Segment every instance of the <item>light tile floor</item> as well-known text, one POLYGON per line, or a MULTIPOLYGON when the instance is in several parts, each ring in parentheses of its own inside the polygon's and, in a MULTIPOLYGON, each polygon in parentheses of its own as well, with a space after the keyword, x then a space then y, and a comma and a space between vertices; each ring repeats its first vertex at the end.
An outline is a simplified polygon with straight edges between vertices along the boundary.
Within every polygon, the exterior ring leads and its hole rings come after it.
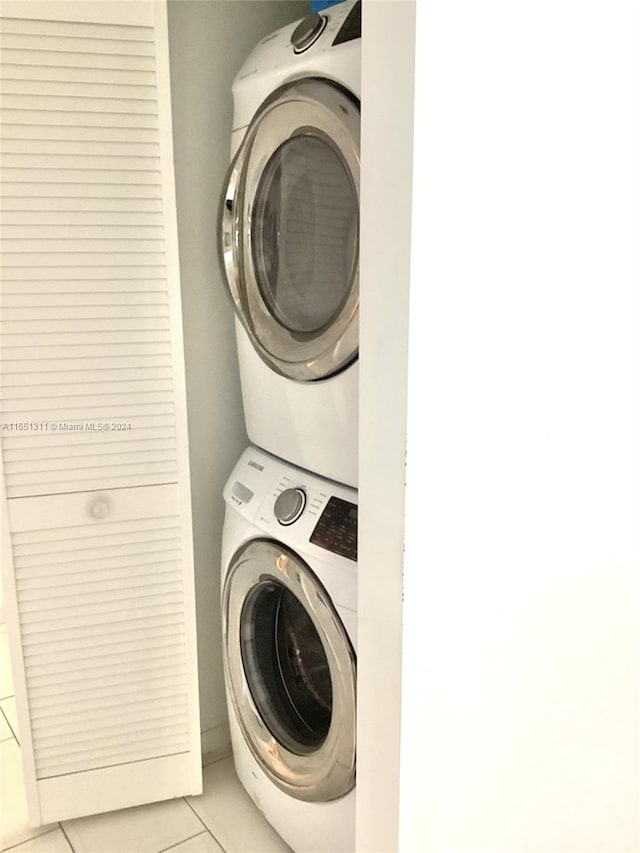
POLYGON ((241 786, 235 774, 232 759, 228 758, 204 768, 204 792, 202 796, 177 799, 31 829, 28 824, 6 632, 5 626, 0 625, 0 849, 20 853, 162 853, 169 850, 173 853, 291 853, 290 849, 263 818, 241 786))

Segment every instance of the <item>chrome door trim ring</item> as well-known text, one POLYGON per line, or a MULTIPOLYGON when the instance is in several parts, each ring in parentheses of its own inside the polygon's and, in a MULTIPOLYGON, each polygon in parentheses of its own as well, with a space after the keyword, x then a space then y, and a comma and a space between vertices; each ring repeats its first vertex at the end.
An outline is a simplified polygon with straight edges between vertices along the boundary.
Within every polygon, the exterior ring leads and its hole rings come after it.
POLYGON ((242 545, 232 557, 223 587, 222 602, 224 665, 226 688, 244 739, 251 753, 267 776, 280 790, 297 799, 310 802, 322 802, 336 799, 348 793, 355 783, 356 727, 356 663, 355 654, 345 629, 326 591, 312 571, 300 557, 281 543, 266 539, 252 539, 242 545), (240 620, 243 604, 252 589, 270 580, 282 585, 297 598, 304 607, 320 637, 329 665, 333 694, 331 722, 325 739, 318 749, 304 755, 291 752, 278 742, 266 726, 257 709, 245 676, 240 647, 240 620))
POLYGON ((265 363, 279 374, 298 381, 310 381, 328 378, 349 366, 358 356, 359 286, 359 253, 357 257, 348 294, 332 320, 316 333, 305 335, 286 329, 274 316, 260 293, 253 267, 251 221, 253 201, 264 169, 275 152, 288 140, 301 135, 315 135, 325 141, 330 140, 352 181, 354 193, 359 204, 360 194, 359 106, 352 96, 336 84, 326 80, 305 78, 285 85, 274 93, 261 107, 249 126, 228 171, 219 211, 218 244, 221 268, 235 310, 256 351, 265 363))

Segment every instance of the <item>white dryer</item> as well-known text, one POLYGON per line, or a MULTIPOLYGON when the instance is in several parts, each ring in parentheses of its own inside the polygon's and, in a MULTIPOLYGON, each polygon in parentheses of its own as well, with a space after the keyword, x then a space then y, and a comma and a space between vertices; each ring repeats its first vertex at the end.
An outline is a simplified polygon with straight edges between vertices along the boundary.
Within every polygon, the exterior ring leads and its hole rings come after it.
POLYGON ((235 767, 241 783, 273 827, 296 853, 349 853, 355 846, 357 514, 356 492, 298 469, 257 449, 248 448, 239 461, 225 487, 226 510, 222 551, 222 602, 225 681, 235 767))
POLYGON ((304 468, 355 487, 357 483, 358 447, 358 366, 360 145, 360 2, 345 2, 285 27, 264 39, 249 56, 233 83, 234 113, 231 166, 220 203, 219 248, 223 272, 236 313, 236 332, 247 433, 253 443, 304 468))

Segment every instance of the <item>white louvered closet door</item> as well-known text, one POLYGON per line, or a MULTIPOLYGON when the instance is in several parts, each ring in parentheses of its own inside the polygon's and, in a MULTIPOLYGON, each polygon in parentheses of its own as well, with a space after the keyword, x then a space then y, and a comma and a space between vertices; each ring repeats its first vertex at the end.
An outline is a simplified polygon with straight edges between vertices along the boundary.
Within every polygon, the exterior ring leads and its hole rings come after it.
POLYGON ((30 820, 37 824, 201 791, 195 616, 185 392, 173 176, 166 12, 165 2, 49 2, 4 0, 0 14, 1 291, 0 301, 2 425, 3 567, 30 820))

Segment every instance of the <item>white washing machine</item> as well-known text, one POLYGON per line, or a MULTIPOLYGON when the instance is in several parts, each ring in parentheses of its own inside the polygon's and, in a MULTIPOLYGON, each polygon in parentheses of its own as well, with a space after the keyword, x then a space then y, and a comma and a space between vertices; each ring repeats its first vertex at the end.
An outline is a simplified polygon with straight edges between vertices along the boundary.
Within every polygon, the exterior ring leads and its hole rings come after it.
POLYGON ((239 461, 225 487, 226 510, 222 551, 222 602, 225 681, 235 767, 239 779, 267 820, 296 853, 349 853, 355 844, 357 512, 357 492, 310 474, 256 449, 248 448, 239 461))
POLYGON ((220 203, 219 246, 222 269, 236 313, 236 332, 247 433, 252 442, 282 458, 341 483, 357 486, 358 446, 358 363, 360 146, 360 2, 345 2, 285 27, 262 40, 246 60, 233 83, 234 115, 231 166, 220 203))

